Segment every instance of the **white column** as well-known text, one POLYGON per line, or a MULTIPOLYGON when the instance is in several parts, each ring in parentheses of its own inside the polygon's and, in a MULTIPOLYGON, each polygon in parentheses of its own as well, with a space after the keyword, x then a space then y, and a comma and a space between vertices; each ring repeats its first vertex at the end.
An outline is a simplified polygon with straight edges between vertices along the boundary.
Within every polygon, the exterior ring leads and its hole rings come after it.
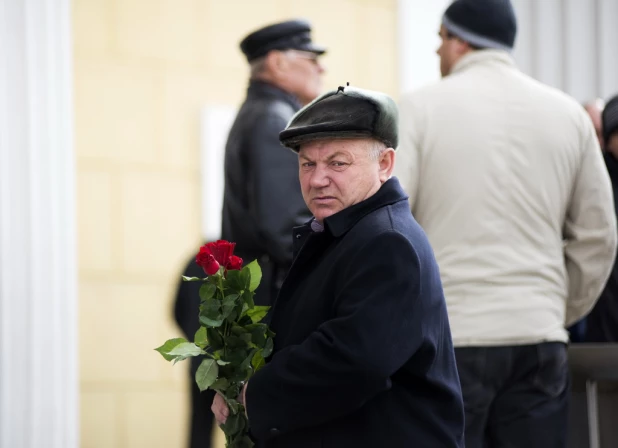
POLYGON ((77 320, 74 198, 75 194, 73 137, 70 0, 0 0, 0 448, 78 448, 77 320))
POLYGON ((450 3, 450 0, 398 0, 398 31, 400 79, 400 93, 405 93, 436 81, 440 80, 439 58, 436 53, 440 40, 438 36, 442 15, 444 11, 450 3))

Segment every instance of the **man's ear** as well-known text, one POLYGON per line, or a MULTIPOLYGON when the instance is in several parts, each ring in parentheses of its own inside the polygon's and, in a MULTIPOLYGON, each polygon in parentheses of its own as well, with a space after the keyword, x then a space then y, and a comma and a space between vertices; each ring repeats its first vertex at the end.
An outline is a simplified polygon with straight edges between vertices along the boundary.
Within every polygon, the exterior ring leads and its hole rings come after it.
POLYGON ((277 50, 273 50, 268 53, 266 57, 265 64, 268 70, 273 74, 278 75, 285 71, 287 61, 282 52, 277 50))
POLYGON ((395 159, 395 152, 393 148, 387 148, 382 152, 378 161, 379 163, 379 178, 381 183, 383 183, 390 178, 394 169, 395 159))

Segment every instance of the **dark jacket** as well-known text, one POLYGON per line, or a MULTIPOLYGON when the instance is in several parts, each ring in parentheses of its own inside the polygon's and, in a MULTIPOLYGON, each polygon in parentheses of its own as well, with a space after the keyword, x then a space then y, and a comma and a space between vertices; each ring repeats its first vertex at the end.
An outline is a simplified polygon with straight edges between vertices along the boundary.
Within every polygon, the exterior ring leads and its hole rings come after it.
MULTIPOLYGON (((591 312, 586 319, 586 342, 618 342, 618 265, 615 260, 611 274, 599 299, 591 312)), ((607 168, 609 173, 613 188, 615 210, 618 211, 618 160, 607 151, 604 155, 607 168)))
POLYGON ((237 243, 236 254, 248 262, 258 258, 264 275, 255 299, 257 304, 268 304, 276 294, 292 260, 292 242, 289 231, 311 217, 302 198, 298 176, 298 160, 296 155, 279 143, 279 133, 301 106, 293 96, 276 87, 261 81, 251 81, 245 101, 241 107, 229 134, 225 156, 225 180, 222 219, 222 238, 237 243))
POLYGON ((324 232, 314 234, 308 224, 294 230, 295 249, 300 248, 272 312, 271 327, 276 333, 274 354, 268 364, 249 380, 246 395, 251 433, 267 447, 302 448, 387 447, 392 448, 431 447, 449 448, 463 446, 464 415, 462 398, 439 271, 425 234, 410 214, 407 197, 394 177, 386 182, 375 195, 326 219, 324 232))

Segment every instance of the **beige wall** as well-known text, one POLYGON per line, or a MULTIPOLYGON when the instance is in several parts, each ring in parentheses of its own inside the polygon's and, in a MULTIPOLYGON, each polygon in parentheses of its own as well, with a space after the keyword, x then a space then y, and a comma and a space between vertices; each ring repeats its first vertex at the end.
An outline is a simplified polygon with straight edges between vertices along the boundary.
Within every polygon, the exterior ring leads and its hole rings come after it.
POLYGON ((180 335, 171 318, 172 295, 183 263, 188 255, 196 251, 200 240, 199 141, 199 108, 207 102, 237 106, 242 101, 246 84, 246 66, 237 45, 244 34, 265 24, 293 17, 305 17, 313 21, 315 40, 328 46, 326 87, 333 88, 346 82, 397 96, 396 37, 396 0, 73 0, 73 15, 79 250, 81 438, 81 448, 131 448, 184 447, 188 412, 186 365, 171 366, 152 350, 166 339, 180 335))

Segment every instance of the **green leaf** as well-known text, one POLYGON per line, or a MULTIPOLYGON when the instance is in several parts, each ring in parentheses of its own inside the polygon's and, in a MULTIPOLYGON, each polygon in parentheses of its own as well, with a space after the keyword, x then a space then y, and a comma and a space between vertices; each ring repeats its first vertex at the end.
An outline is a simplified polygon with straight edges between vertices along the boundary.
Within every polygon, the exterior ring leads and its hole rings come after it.
POLYGON ((247 306, 247 309, 253 309, 255 306, 253 296, 254 298, 254 293, 248 290, 245 290, 242 296, 243 300, 247 306))
POLYGON ((240 348, 249 348, 251 344, 251 335, 248 333, 239 336, 235 335, 231 335, 227 337, 226 342, 226 346, 233 349, 240 348))
POLYGON ((234 369, 238 367, 243 361, 246 357, 248 353, 247 348, 243 347, 233 348, 228 346, 228 350, 226 351, 226 355, 225 360, 231 363, 226 368, 234 369))
POLYGON ((238 325, 233 325, 230 330, 232 335, 233 334, 237 336, 241 336, 240 335, 249 333, 249 330, 242 326, 238 325))
POLYGON ((194 341, 196 345, 203 349, 208 343, 207 336, 207 332, 205 327, 200 327, 196 332, 194 337, 194 341))
POLYGON ((220 316, 216 319, 211 319, 205 316, 200 315, 199 319, 201 324, 205 325, 207 327, 216 328, 220 327, 223 323, 224 319, 220 316))
POLYGON ((217 319, 221 312, 221 306, 220 302, 214 299, 211 299, 204 302, 200 305, 200 314, 211 319, 217 319))
POLYGON ((250 317, 253 323, 257 323, 261 321, 265 316, 268 312, 270 308, 269 306, 256 306, 252 309, 247 310, 246 314, 250 317))
POLYGON ((228 388, 230 384, 228 379, 220 377, 215 381, 211 384, 210 389, 215 390, 222 391, 226 391, 228 388))
POLYGON ((204 279, 196 277, 192 277, 182 276, 182 279, 185 281, 193 282, 196 281, 203 281, 204 279))
POLYGON ((170 355, 169 356, 168 352, 172 351, 175 347, 183 343, 189 342, 183 338, 173 338, 175 339, 170 339, 166 341, 163 345, 155 349, 157 351, 168 361, 172 361, 176 356, 170 355))
POLYGON ((241 277, 241 271, 237 270, 229 270, 227 273, 225 282, 226 288, 230 289, 234 292, 239 293, 246 288, 241 277))
POLYGON ((219 359, 216 361, 218 365, 223 366, 231 364, 229 363, 231 362, 227 362, 220 359, 219 359))
POLYGON ((204 283, 200 288, 199 293, 201 301, 206 301, 212 298, 215 294, 217 289, 216 286, 211 283, 204 283))
POLYGON ((256 372, 260 369, 265 365, 265 360, 260 349, 259 351, 256 351, 253 357, 251 362, 254 372, 256 372))
POLYGON ((224 346, 224 342, 222 336, 216 328, 206 328, 206 334, 208 343, 211 348, 216 351, 222 349, 224 346))
POLYGON ((272 338, 268 338, 262 352, 262 356, 265 358, 266 358, 271 355, 272 352, 274 347, 273 339, 272 338))
POLYGON ((258 351, 258 349, 254 349, 249 352, 248 356, 244 359, 242 363, 240 364, 239 369, 243 370, 247 370, 251 364, 252 360, 254 356, 258 351))
POLYGON ((250 278, 249 291, 254 292, 260 284, 262 276, 262 271, 256 259, 244 267, 250 271, 250 278))
POLYGON ((190 342, 183 342, 183 343, 176 345, 173 349, 168 352, 168 355, 189 357, 194 356, 198 356, 206 353, 195 344, 190 342))
POLYGON ((251 274, 250 270, 246 267, 244 267, 240 272, 240 280, 242 285, 242 289, 244 290, 248 290, 250 286, 251 274))
POLYGON ((200 391, 203 391, 207 389, 214 383, 217 378, 218 374, 218 366, 215 360, 211 359, 204 359, 198 368, 196 374, 195 378, 200 391))
POLYGON ((220 304, 216 299, 211 299, 203 303, 200 307, 200 322, 204 325, 208 327, 220 327, 224 320, 223 316, 221 314, 220 304))
POLYGON ((252 342, 258 347, 263 348, 266 341, 266 335, 267 325, 262 323, 258 323, 256 324, 252 324, 245 327, 251 334, 252 342))
POLYGON ((237 300, 239 296, 238 294, 231 294, 226 296, 223 300, 222 308, 222 312, 223 318, 228 318, 234 309, 235 305, 236 307, 237 300))

